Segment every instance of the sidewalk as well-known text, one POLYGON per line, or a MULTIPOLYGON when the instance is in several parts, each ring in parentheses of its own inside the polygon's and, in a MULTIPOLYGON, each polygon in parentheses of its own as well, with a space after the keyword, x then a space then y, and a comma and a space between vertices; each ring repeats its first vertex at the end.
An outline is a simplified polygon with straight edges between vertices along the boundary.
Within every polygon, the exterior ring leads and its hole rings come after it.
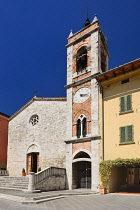
POLYGON ((48 201, 58 199, 63 198, 67 196, 74 195, 85 195, 96 194, 96 193, 90 190, 86 189, 79 189, 71 190, 53 191, 46 192, 34 193, 29 193, 17 190, 0 189, 0 198, 9 200, 17 202, 24 204, 33 203, 39 203, 48 201))

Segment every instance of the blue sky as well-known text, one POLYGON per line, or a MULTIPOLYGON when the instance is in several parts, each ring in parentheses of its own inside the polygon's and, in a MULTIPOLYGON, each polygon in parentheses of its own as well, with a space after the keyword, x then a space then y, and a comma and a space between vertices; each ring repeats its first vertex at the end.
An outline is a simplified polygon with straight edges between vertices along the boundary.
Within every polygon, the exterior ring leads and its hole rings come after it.
POLYGON ((0 73, 1 71, 0 80, 1 89, 0 87, 0 112, 10 115, 14 114, 19 109, 34 96, 34 91, 37 91, 37 95, 40 97, 55 97, 66 96, 66 90, 63 88, 66 83, 66 49, 67 39, 70 29, 73 29, 74 33, 82 28, 86 18, 86 11, 85 6, 89 3, 89 17, 91 21, 96 13, 104 34, 107 40, 110 55, 109 62, 109 69, 136 59, 140 57, 140 11, 139 13, 140 4, 140 0, 119 0, 115 1, 111 0, 58 0, 11 0, 0 0, 0 73))

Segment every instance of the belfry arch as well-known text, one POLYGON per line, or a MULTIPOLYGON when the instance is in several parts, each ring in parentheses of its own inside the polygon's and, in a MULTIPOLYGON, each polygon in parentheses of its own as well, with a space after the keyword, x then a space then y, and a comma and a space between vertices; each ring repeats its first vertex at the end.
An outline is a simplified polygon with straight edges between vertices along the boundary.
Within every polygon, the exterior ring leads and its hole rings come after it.
POLYGON ((72 163, 72 172, 73 182, 72 186, 73 184, 73 189, 80 188, 87 188, 85 189, 91 188, 91 158, 89 154, 84 151, 79 151, 78 153, 74 155, 72 163))

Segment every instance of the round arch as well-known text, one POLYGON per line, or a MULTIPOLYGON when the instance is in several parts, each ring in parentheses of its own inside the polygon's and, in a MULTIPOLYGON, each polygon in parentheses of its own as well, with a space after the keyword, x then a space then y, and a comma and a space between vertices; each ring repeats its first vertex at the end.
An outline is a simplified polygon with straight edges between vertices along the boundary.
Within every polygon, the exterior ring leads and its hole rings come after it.
POLYGON ((90 47, 90 45, 87 41, 86 43, 84 43, 80 45, 74 50, 74 54, 78 54, 77 53, 82 47, 86 47, 86 48, 90 47))
POLYGON ((80 188, 91 188, 91 152, 85 149, 80 149, 73 153, 72 166, 72 176, 73 184, 72 182, 73 188, 73 189, 80 188))
POLYGON ((41 150, 40 145, 36 142, 31 142, 26 148, 26 170, 28 175, 30 171, 31 172, 36 172, 34 173, 38 172, 38 170, 40 166, 40 154, 41 150))

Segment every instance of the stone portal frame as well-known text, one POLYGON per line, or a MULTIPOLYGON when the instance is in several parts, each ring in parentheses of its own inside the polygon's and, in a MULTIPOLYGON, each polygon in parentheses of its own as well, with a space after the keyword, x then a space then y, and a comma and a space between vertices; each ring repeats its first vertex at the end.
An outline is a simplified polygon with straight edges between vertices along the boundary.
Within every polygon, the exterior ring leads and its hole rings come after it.
MULTIPOLYGON (((91 163, 91 167, 92 167, 91 154, 92 153, 85 149, 80 148, 82 149, 79 149, 75 152, 73 153, 72 166, 72 188, 75 189, 78 187, 78 177, 79 177, 77 169, 78 165, 77 164, 84 162, 86 162, 91 163), (76 157, 79 153, 83 153, 87 155, 87 157, 84 157, 84 154, 83 157, 76 158, 76 157)), ((88 188, 87 185, 87 180, 86 183, 86 188, 88 188)), ((91 171, 89 176, 90 176, 91 179, 91 171)), ((83 176, 86 180, 88 179, 83 176)), ((91 184, 92 182, 92 178, 90 183, 91 184)), ((87 172, 88 171, 84 172, 87 173, 87 172)))
MULTIPOLYGON (((81 152, 87 153, 90 157, 91 158, 92 157, 91 152, 85 149, 81 149, 81 148, 77 150, 73 153, 72 158, 74 162, 74 160, 76 155, 81 152)), ((82 158, 81 157, 81 159, 82 159, 82 158)), ((91 162, 91 159, 90 160, 91 162)))
POLYGON ((31 142, 26 148, 25 152, 26 162, 26 172, 28 167, 27 164, 27 157, 29 153, 34 153, 32 152, 36 153, 39 153, 39 157, 40 167, 41 165, 41 148, 39 143, 37 142, 31 142), (35 148, 31 147, 34 145, 37 147, 35 148))

